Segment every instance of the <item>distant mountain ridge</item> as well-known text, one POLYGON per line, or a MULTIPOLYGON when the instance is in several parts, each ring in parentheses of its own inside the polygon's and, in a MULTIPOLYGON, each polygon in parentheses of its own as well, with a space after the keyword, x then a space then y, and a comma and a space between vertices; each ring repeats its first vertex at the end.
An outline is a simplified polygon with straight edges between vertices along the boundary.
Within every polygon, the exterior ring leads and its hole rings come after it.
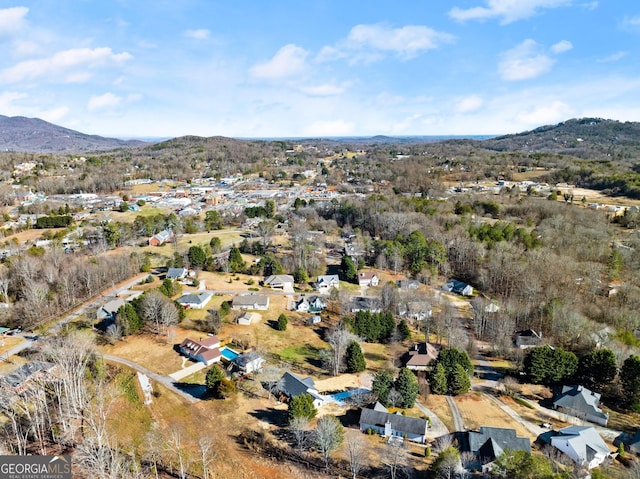
POLYGON ((0 115, 0 151, 59 153, 77 153, 89 151, 111 150, 121 148, 133 148, 148 144, 138 140, 124 140, 113 138, 108 138, 96 135, 89 135, 53 124, 37 118, 18 117, 9 117, 0 115))
POLYGON ((624 153, 625 155, 640 152, 640 122, 622 122, 614 120, 598 118, 571 119, 554 125, 542 126, 530 131, 487 139, 481 142, 482 147, 491 150, 510 152, 566 154, 586 159, 602 157, 610 157, 624 153))

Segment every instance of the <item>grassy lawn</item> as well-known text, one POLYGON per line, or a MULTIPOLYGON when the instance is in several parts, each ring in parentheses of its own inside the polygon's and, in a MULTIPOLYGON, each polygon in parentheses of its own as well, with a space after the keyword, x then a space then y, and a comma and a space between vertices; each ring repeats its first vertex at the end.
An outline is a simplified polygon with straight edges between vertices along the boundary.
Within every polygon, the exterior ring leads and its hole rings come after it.
POLYGON ((387 350, 386 345, 382 344, 361 342, 361 344, 365 357, 367 370, 372 371, 376 371, 392 366, 389 362, 391 358, 387 350))
POLYGON ((303 365, 314 362, 317 364, 321 358, 321 348, 307 344, 300 344, 296 345, 291 345, 284 348, 275 353, 281 360, 296 365, 303 365))
POLYGON ((452 417, 450 409, 446 401, 445 396, 439 395, 430 394, 427 399, 421 402, 439 418, 445 425, 449 431, 454 431, 454 426, 452 417))
POLYGON ((25 359, 19 356, 12 356, 5 361, 0 361, 0 375, 4 375, 9 374, 27 362, 25 359))
POLYGON ((0 336, 0 356, 2 355, 14 347, 25 341, 25 339, 21 337, 15 336, 6 336, 2 335, 4 336, 0 336))

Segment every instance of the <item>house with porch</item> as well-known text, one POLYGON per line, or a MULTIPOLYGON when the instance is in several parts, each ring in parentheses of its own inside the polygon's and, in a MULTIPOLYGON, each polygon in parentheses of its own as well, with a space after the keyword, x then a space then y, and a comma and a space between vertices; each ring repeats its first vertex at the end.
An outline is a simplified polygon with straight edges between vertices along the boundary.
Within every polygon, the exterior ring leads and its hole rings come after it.
POLYGON ((273 275, 267 276, 264 280, 262 285, 270 287, 273 289, 280 289, 286 292, 294 292, 294 280, 293 276, 281 274, 282 275, 273 275))
POLYGON ((211 299, 214 294, 211 292, 202 291, 181 295, 176 301, 186 309, 204 309, 206 305, 211 299))
POLYGON ((321 294, 329 294, 332 288, 339 289, 339 275, 322 275, 318 277, 318 281, 314 284, 314 288, 321 294))
POLYGON ((358 272, 358 285, 361 287, 377 286, 379 283, 379 278, 376 272, 368 271, 364 272, 358 272))
POLYGON ((550 437, 550 444, 557 449, 569 457, 575 462, 581 466, 591 469, 600 465, 608 458, 611 457, 611 451, 594 427, 587 426, 570 426, 562 429, 550 437))
POLYGON ((241 295, 233 297, 232 305, 232 309, 237 310, 261 310, 265 311, 269 309, 270 300, 268 296, 253 294, 246 295, 241 295))
POLYGON ((359 424, 361 431, 366 432, 370 429, 376 433, 389 438, 393 437, 404 438, 415 442, 424 443, 426 439, 428 424, 427 420, 403 415, 399 413, 389 413, 387 409, 380 403, 376 403, 373 408, 362 408, 359 424))
POLYGON ((562 390, 553 403, 553 408, 559 411, 599 425, 606 426, 609 418, 608 414, 603 412, 599 407, 599 402, 602 395, 592 391, 580 385, 575 385, 571 386, 563 386, 562 390))

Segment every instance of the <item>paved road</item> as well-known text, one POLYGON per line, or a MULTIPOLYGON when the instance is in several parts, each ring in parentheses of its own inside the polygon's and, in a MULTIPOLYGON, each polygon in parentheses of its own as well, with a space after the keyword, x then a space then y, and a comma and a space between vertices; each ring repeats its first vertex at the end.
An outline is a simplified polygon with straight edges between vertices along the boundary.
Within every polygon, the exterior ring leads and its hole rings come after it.
POLYGON ((187 400, 193 404, 201 400, 186 391, 176 387, 174 381, 171 377, 157 374, 134 362, 123 358, 106 354, 103 354, 104 360, 114 362, 125 365, 143 373, 151 379, 162 384, 166 387, 187 400))
POLYGON ((438 416, 419 402, 414 403, 418 409, 430 419, 430 427, 428 431, 429 436, 436 438, 445 435, 449 433, 448 429, 438 416))
POLYGON ((465 431, 464 420, 456 403, 452 396, 445 396, 448 405, 451 411, 455 431, 465 431))

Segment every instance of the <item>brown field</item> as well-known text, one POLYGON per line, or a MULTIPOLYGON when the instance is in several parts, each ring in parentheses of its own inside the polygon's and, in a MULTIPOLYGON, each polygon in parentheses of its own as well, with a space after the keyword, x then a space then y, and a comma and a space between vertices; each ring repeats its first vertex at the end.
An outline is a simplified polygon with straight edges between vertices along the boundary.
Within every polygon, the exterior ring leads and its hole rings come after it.
POLYGON ((483 426, 489 426, 515 429, 518 436, 536 438, 528 430, 515 421, 503 411, 493 401, 481 394, 476 392, 470 392, 454 398, 463 417, 466 428, 476 430, 483 426))
POLYGON ((7 336, 1 335, 0 338, 0 357, 9 350, 21 343, 25 341, 25 339, 21 337, 17 336, 7 336))
POLYGON ((422 403, 437 416, 445 425, 450 431, 454 431, 454 426, 452 417, 450 409, 446 401, 445 395, 438 395, 430 394, 422 403))
POLYGON ((26 364, 27 360, 19 356, 12 356, 6 360, 0 361, 0 375, 4 375, 9 374, 21 366, 26 364))
POLYGON ((5 236, 2 241, 8 244, 12 242, 16 244, 23 244, 27 242, 33 242, 38 239, 40 239, 45 231, 51 231, 55 233, 57 229, 31 229, 23 231, 11 235, 5 236))

